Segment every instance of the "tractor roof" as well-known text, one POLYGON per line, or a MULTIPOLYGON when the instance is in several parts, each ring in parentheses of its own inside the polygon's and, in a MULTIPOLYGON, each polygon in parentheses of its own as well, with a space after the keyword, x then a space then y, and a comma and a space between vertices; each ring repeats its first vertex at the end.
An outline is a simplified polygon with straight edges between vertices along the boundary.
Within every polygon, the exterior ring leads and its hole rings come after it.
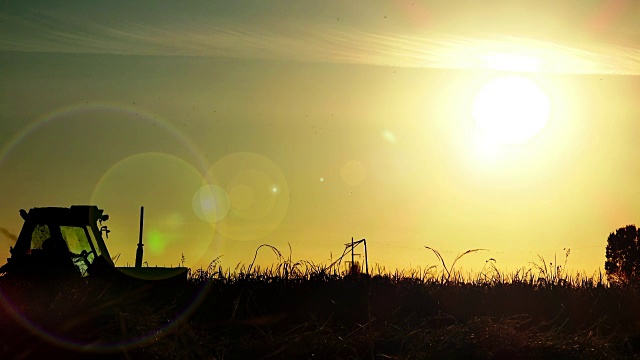
POLYGON ((34 208, 30 209, 25 219, 26 220, 38 223, 48 224, 89 225, 95 225, 98 220, 107 220, 108 216, 103 214, 104 210, 100 209, 96 206, 86 205, 74 205, 69 208, 53 207, 34 208))

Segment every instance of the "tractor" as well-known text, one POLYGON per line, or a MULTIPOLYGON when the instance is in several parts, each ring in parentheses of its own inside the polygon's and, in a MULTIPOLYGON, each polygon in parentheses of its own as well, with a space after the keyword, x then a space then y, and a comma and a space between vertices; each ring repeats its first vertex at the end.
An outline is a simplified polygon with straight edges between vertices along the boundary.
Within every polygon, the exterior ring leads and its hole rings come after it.
POLYGON ((143 230, 144 207, 141 208, 140 225, 140 234, 134 267, 116 267, 110 255, 102 235, 104 233, 107 238, 110 231, 103 223, 109 219, 102 209, 89 205, 75 205, 68 208, 56 207, 31 208, 28 212, 21 208, 20 213, 24 223, 15 245, 10 249, 11 257, 7 259, 7 263, 0 268, 0 274, 7 276, 25 276, 41 278, 58 277, 108 277, 136 281, 168 280, 182 282, 187 280, 188 268, 182 267, 171 268, 142 266, 143 248, 142 238, 143 230))

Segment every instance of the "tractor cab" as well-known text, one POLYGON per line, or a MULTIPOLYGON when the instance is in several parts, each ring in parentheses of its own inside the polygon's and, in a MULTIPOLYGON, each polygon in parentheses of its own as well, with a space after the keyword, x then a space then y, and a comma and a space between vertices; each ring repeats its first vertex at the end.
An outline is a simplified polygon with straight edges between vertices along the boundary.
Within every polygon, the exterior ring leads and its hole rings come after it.
POLYGON ((102 232, 108 233, 108 229, 101 224, 109 218, 96 206, 72 206, 68 208, 49 207, 41 208, 33 208, 28 211, 19 210, 24 223, 15 246, 10 250, 11 256, 6 264, 0 268, 0 272, 15 273, 31 273, 55 275, 69 275, 86 276, 95 268, 113 267, 114 265, 102 237, 102 232))

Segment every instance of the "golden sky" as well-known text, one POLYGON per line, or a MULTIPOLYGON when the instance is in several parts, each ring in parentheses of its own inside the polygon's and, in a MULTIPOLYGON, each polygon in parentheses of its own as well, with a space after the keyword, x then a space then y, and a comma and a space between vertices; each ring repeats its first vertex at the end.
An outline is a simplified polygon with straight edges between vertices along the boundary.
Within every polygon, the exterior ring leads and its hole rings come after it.
MULTIPOLYGON (((448 259, 471 247, 490 250, 467 257, 459 265, 479 270, 491 256, 502 269, 526 266, 540 254, 549 259, 571 248, 568 267, 590 273, 603 265, 607 234, 640 218, 640 167, 636 137, 640 128, 640 45, 639 4, 632 1, 505 2, 371 1, 331 2, 190 2, 188 6, 162 1, 57 3, 45 1, 6 1, 0 4, 0 205, 0 254, 8 254, 10 235, 20 232, 19 208, 95 203, 110 214, 110 255, 122 254, 117 264, 134 263, 139 207, 145 206, 145 259, 151 265, 176 265, 184 253, 187 266, 204 266, 220 254, 225 267, 252 260, 256 247, 266 242, 287 253, 291 243, 293 258, 324 262, 337 257, 350 237, 367 238, 370 262, 393 268, 435 264, 438 260, 422 246, 437 248, 448 259), (549 113, 541 130, 516 143, 492 145, 489 152, 479 145, 475 100, 487 85, 506 76, 521 78, 542 94, 549 113)), ((511 88, 497 96, 492 108, 509 108, 511 88)), ((266 251, 257 260, 264 265, 276 259, 266 251)), ((524 118, 532 112, 515 113, 524 118)))

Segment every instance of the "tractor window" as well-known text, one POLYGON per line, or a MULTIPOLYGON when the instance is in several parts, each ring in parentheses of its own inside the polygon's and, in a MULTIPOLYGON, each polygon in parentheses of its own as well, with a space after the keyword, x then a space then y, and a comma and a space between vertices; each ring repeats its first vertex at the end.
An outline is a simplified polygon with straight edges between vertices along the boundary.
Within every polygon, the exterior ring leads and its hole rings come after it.
POLYGON ((60 226, 61 233, 72 255, 72 259, 74 264, 83 275, 85 275, 89 264, 93 263, 95 256, 83 227, 65 226, 60 226), (83 253, 89 255, 83 255, 83 253))
POLYGON ((31 249, 42 249, 43 242, 51 237, 49 227, 43 224, 41 225, 36 225, 32 233, 31 240, 31 249))

